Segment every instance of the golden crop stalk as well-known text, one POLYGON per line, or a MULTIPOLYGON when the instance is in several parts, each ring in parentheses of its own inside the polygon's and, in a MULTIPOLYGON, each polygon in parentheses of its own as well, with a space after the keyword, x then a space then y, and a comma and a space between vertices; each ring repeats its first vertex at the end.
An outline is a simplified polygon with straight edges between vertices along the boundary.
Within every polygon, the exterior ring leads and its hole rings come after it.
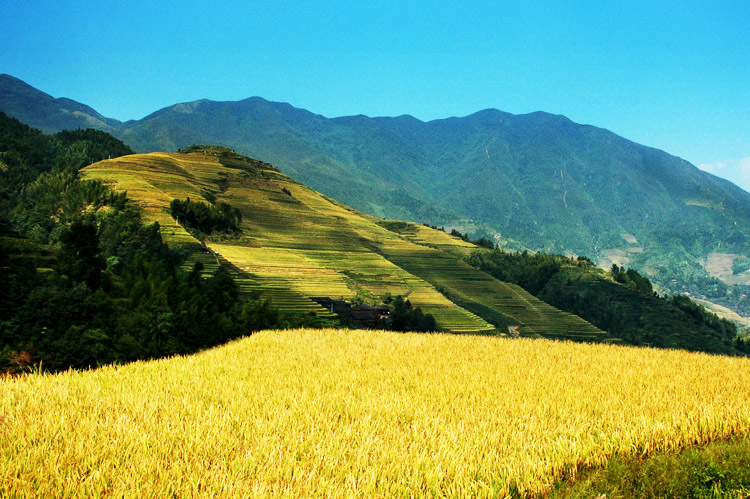
POLYGON ((267 331, 197 355, 53 375, 31 375, 0 380, 0 497, 89 497, 102 495, 138 497, 191 496, 242 497, 252 496, 323 497, 427 496, 502 497, 514 489, 521 493, 543 493, 555 480, 575 473, 580 467, 604 464, 614 453, 645 454, 747 433, 750 426, 750 360, 666 350, 489 337, 327 330, 267 331))

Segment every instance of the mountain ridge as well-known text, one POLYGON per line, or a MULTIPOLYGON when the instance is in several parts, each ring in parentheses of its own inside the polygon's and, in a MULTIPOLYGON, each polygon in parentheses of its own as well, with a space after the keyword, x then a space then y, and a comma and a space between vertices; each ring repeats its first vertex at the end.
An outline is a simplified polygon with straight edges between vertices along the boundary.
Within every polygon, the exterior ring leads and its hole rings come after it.
POLYGON ((276 165, 283 172, 326 195, 372 215, 440 225, 492 238, 503 247, 588 256, 605 267, 612 263, 640 268, 663 289, 713 300, 750 315, 750 289, 720 281, 705 267, 710 253, 749 256, 746 245, 750 244, 750 195, 733 184, 701 170, 682 159, 655 148, 638 144, 600 127, 575 123, 565 116, 538 111, 517 115, 490 108, 466 116, 424 121, 409 115, 371 118, 363 115, 330 118, 287 104, 251 97, 238 101, 199 100, 167 106, 141 119, 122 123, 110 131, 138 152, 171 151, 198 143, 221 144, 276 165))

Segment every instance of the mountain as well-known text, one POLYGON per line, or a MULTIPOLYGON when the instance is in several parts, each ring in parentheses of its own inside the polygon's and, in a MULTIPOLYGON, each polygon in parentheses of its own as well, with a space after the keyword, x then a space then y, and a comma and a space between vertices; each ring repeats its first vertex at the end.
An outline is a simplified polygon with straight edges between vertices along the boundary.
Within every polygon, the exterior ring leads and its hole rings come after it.
POLYGON ((175 105, 156 112, 136 122, 129 122, 118 136, 140 152, 173 150, 199 143, 213 143, 225 145, 273 164, 296 179, 336 199, 377 216, 423 220, 453 219, 457 215, 433 200, 429 186, 421 184, 419 171, 427 166, 420 164, 420 156, 409 144, 383 129, 364 116, 351 118, 355 122, 361 120, 374 126, 357 129, 345 121, 331 120, 287 104, 270 102, 257 97, 235 102, 218 102, 203 100, 175 105))
POLYGON ((413 305, 413 322, 452 333, 504 334, 572 340, 617 342, 733 354, 747 351, 732 324, 706 313, 684 296, 677 302, 653 296, 651 284, 634 270, 605 272, 586 259, 483 249, 460 237, 421 224, 377 218, 354 210, 299 183, 267 163, 248 158, 222 146, 193 146, 176 153, 133 154, 122 142, 99 130, 62 131, 50 137, 0 113, 0 279, 11 287, 0 304, 3 341, 0 345, 0 369, 27 366, 42 359, 54 369, 185 352, 212 345, 260 327, 331 324, 336 306, 324 307, 320 304, 343 299, 374 304, 393 301, 396 315, 402 295, 413 305), (269 299, 273 309, 257 300, 269 299), (430 326, 423 313, 435 318, 430 326))
POLYGON ((34 88, 21 80, 6 74, 0 74, 0 110, 17 119, 46 133, 51 133, 67 129, 92 128, 112 132, 121 125, 120 121, 105 117, 90 107, 70 99, 64 98, 55 98, 34 88))
MULTIPOLYGON (((108 124, 115 135, 139 152, 175 149, 199 143, 219 143, 274 164, 282 171, 322 193, 372 215, 446 226, 476 235, 488 235, 504 247, 583 255, 608 268, 612 263, 638 268, 656 282, 662 291, 688 292, 697 297, 718 302, 750 315, 750 271, 742 265, 750 254, 750 194, 663 151, 639 145, 601 128, 577 124, 564 117, 540 112, 517 116, 489 108, 469 116, 423 122, 411 116, 371 118, 360 115, 330 119, 290 105, 255 97, 235 102, 196 101, 167 107, 140 120, 108 124)), ((18 117, 1 99, 0 108, 18 117)))

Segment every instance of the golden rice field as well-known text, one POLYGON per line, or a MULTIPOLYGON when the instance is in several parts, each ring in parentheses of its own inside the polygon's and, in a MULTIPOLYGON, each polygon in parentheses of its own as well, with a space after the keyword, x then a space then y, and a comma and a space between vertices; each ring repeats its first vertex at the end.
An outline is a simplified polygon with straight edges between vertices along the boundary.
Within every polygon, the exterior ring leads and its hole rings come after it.
POLYGON ((502 497, 509 494, 542 494, 553 482, 583 467, 602 464, 615 453, 644 454, 747 433, 750 427, 750 360, 674 351, 494 337, 327 330, 268 331, 192 356, 53 375, 34 375, 0 380, 0 497, 502 497))

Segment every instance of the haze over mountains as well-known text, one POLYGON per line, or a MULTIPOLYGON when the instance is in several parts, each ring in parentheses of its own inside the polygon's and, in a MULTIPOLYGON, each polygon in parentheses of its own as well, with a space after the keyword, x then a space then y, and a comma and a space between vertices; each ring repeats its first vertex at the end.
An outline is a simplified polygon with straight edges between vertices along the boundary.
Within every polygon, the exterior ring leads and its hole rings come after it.
POLYGON ((168 151, 199 143, 222 144, 277 166, 281 171, 327 195, 370 214, 459 228, 465 232, 492 237, 503 247, 585 255, 606 266, 614 262, 643 270, 664 290, 686 291, 750 314, 750 263, 747 249, 750 238, 750 194, 667 153, 631 142, 604 129, 574 123, 564 117, 540 112, 517 116, 489 108, 469 116, 423 122, 410 116, 372 118, 360 115, 330 119, 284 103, 270 102, 258 97, 233 102, 197 101, 170 106, 139 120, 122 122, 104 117, 89 107, 68 99, 56 99, 6 74, 0 78, 0 110, 46 132, 79 127, 93 127, 112 133, 139 152, 168 151))

